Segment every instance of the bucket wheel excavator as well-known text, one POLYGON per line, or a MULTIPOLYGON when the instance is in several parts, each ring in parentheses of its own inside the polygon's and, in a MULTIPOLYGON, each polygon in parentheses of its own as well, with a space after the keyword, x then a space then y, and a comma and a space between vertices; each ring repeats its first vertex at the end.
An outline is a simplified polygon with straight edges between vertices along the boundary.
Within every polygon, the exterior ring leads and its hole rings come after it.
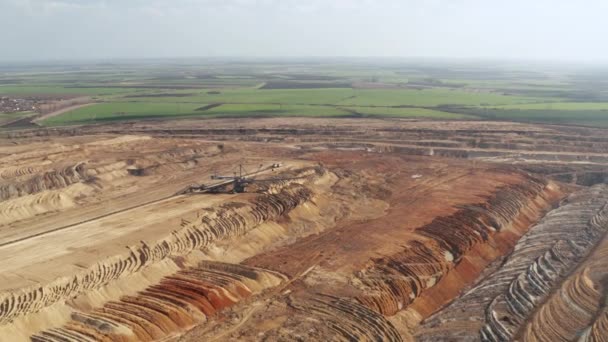
POLYGON ((238 164, 238 169, 231 176, 214 174, 210 178, 216 182, 208 184, 198 184, 192 185, 177 194, 198 193, 242 193, 246 192, 248 187, 253 184, 259 184, 270 183, 280 181, 293 180, 301 177, 285 177, 257 178, 257 176, 266 171, 270 171, 273 172, 283 166, 281 163, 274 163, 266 167, 261 163, 257 171, 249 173, 245 171, 242 164, 238 164))

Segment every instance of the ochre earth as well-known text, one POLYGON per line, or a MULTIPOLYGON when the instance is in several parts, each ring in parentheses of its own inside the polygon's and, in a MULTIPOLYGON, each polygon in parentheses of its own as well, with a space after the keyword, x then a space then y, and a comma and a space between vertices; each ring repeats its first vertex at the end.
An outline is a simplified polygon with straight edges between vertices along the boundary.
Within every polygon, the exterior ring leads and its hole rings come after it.
POLYGON ((603 130, 493 122, 342 119, 260 119, 158 122, 3 132, 0 138, 0 302, 0 340, 12 341, 293 340, 535 340, 601 340, 608 334, 604 253, 608 206, 608 151, 608 137, 603 130), (241 173, 240 167, 259 181, 248 185, 246 193, 190 193, 192 184, 213 184, 211 176, 241 173), (577 311, 577 320, 567 318, 577 311))

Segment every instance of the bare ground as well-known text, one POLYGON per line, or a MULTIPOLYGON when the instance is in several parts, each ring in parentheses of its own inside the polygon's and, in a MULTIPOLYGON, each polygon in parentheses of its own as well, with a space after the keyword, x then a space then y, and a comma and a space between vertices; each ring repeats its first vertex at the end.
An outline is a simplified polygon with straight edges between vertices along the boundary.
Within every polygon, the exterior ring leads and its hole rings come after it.
MULTIPOLYGON (((23 130, 4 133, 0 142, 0 257, 5 261, 0 267, 0 340, 217 340, 390 340, 433 339, 449 329, 463 329, 474 340, 501 329, 495 321, 446 325, 465 288, 472 294, 483 281, 506 272, 511 282, 519 274, 501 268, 501 261, 518 255, 513 248, 539 254, 554 247, 555 239, 543 233, 543 218, 567 217, 568 224, 590 233, 577 237, 576 252, 557 250, 570 268, 559 274, 544 270, 545 261, 533 267, 535 254, 517 259, 527 269, 550 275, 545 296, 534 291, 535 309, 523 316, 513 316, 506 308, 517 299, 498 293, 500 306, 466 306, 469 317, 484 317, 485 309, 506 312, 514 334, 537 337, 563 323, 558 293, 590 292, 579 284, 597 283, 586 317, 575 329, 564 329, 562 337, 582 328, 590 339, 605 336, 601 300, 605 290, 601 277, 589 277, 584 270, 604 270, 593 260, 600 260, 603 249, 593 249, 603 238, 605 200, 601 174, 608 164, 608 140, 604 130, 477 121, 443 121, 281 118, 252 120, 195 120, 168 122, 118 124, 76 128, 23 130), (280 161, 283 167, 258 176, 272 180, 252 186, 243 194, 182 194, 191 185, 211 182, 211 174, 232 175, 241 163, 248 172, 280 161), (593 201, 599 213, 570 209, 578 202, 593 201), (574 257, 593 253, 591 258, 574 257)), ((528 283, 522 283, 523 295, 527 296, 528 283)))

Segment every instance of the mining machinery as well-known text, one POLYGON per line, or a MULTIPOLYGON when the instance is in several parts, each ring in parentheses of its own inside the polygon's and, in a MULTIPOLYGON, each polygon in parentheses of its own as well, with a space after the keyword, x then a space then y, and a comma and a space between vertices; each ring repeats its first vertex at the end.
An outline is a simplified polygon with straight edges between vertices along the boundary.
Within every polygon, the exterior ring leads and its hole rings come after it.
POLYGON ((292 180, 298 177, 276 178, 257 179, 256 176, 265 171, 274 171, 282 166, 280 163, 274 163, 267 167, 260 166, 257 171, 249 173, 245 172, 242 164, 239 164, 238 169, 234 174, 230 176, 214 174, 210 178, 216 182, 208 184, 196 184, 189 187, 178 193, 179 194, 194 193, 224 193, 228 192, 237 193, 245 193, 248 186, 255 183, 266 183, 278 181, 292 180))

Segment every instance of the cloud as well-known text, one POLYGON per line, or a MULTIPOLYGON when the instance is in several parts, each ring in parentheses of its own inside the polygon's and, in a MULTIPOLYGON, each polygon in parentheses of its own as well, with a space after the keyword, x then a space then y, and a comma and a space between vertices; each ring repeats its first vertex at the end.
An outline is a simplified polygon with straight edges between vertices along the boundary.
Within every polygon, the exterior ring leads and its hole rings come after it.
POLYGON ((0 30, 11 34, 0 34, 0 46, 9 46, 0 55, 0 59, 189 56, 330 56, 415 56, 577 59, 608 59, 608 48, 601 44, 608 32, 603 16, 608 10, 608 0, 588 0, 583 4, 565 0, 349 0, 0 0, 0 30))
POLYGON ((153 16, 170 14, 179 15, 190 13, 230 12, 245 13, 253 11, 263 16, 275 13, 306 14, 343 11, 367 11, 371 9, 391 8, 404 1, 394 0, 0 0, 0 11, 15 13, 26 16, 57 15, 62 13, 85 14, 93 10, 100 10, 113 12, 134 11, 153 16))
POLYGON ((58 0, 51 0, 47 1, 41 0, 7 0, 8 2, 4 5, 0 4, 0 11, 5 11, 14 15, 33 16, 54 14, 58 12, 67 11, 74 11, 93 8, 100 8, 105 6, 105 2, 94 0, 96 1, 58 0))

